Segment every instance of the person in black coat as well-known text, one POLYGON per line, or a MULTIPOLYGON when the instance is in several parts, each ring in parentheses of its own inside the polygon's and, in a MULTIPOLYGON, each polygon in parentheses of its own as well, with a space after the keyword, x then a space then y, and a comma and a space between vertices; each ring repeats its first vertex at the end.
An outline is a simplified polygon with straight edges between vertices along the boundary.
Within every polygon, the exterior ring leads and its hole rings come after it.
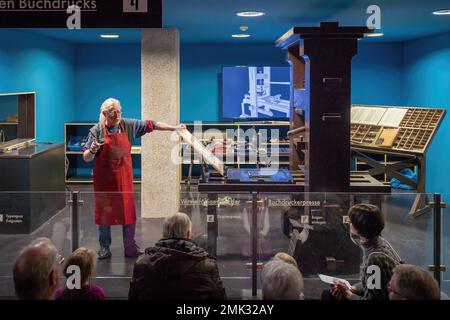
POLYGON ((163 226, 163 238, 152 247, 146 249, 144 255, 140 256, 134 265, 133 276, 130 283, 129 300, 159 299, 222 300, 227 298, 224 286, 220 277, 216 258, 206 252, 191 240, 192 230, 192 224, 188 216, 183 213, 176 213, 165 219, 163 226))

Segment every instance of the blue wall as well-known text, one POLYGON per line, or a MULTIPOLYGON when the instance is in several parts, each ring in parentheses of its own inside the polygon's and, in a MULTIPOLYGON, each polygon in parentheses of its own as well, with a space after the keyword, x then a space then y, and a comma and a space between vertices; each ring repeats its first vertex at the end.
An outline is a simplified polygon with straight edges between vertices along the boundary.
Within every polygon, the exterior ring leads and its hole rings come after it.
POLYGON ((359 43, 358 48, 358 54, 352 59, 352 83, 351 102, 356 104, 402 105, 403 101, 403 45, 399 43, 371 44, 359 43))
MULTIPOLYGON (((405 105, 439 108, 444 108, 450 111, 450 33, 409 42, 404 45, 404 101, 405 105)), ((450 155, 450 114, 447 113, 429 149, 427 157, 427 175, 426 179, 427 187, 427 192, 433 192, 450 193, 450 167, 449 163, 450 155)))
MULTIPOLYGON (((122 101, 124 116, 139 118, 141 101, 140 44, 96 44, 76 45, 37 34, 16 30, 0 30, 2 41, 0 45, 0 92, 16 92, 35 91, 37 95, 37 141, 63 141, 63 123, 73 121, 96 121, 101 102, 108 97, 115 97, 122 101)), ((450 104, 450 34, 421 39, 402 44, 395 43, 375 44, 359 43, 359 54, 353 59, 352 72, 352 103, 392 105, 404 105, 448 108, 450 104)), ((216 122, 221 120, 221 66, 248 65, 287 65, 284 52, 270 44, 233 45, 183 44, 181 48, 181 120, 185 122, 199 120, 216 122)), ((427 191, 450 192, 450 185, 441 177, 450 177, 450 168, 447 164, 447 152, 450 141, 450 119, 447 115, 428 152, 427 191)))
MULTIPOLYGON (((199 120, 216 122, 221 120, 221 66, 250 65, 272 65, 279 66, 288 65, 285 60, 285 51, 275 48, 272 44, 246 45, 181 45, 181 104, 180 119, 185 122, 199 120)), ((352 68, 352 103, 400 105, 403 101, 402 70, 402 45, 397 43, 388 44, 360 44, 358 55, 354 57, 352 68)))
MULTIPOLYGON (((97 44, 83 45, 73 45, 43 36, 16 31, 0 31, 9 37, 25 39, 13 47, 5 45, 1 46, 0 55, 1 79, 0 86, 1 92, 33 90, 37 91, 38 107, 38 139, 61 141, 63 136, 61 127, 64 122, 97 120, 100 103, 108 97, 115 97, 122 101, 125 117, 140 117, 141 94, 140 77, 140 48, 138 44, 101 45, 97 44), (52 116, 52 120, 48 125, 43 116, 47 109, 52 116), (29 66, 35 76, 27 77, 25 71, 29 66), (65 108, 59 107, 64 102, 65 108), (29 48, 27 42, 32 44, 29 48), (35 52, 40 47, 41 51, 35 52)), ((196 120, 213 121, 221 121, 221 84, 220 75, 222 66, 247 65, 287 65, 284 52, 271 44, 231 45, 186 44, 181 46, 181 120, 187 122, 196 120)), ((352 101, 356 103, 385 104, 401 104, 401 61, 401 47, 397 44, 361 44, 358 55, 353 60, 352 101)))
POLYGON ((62 142, 64 138, 64 123, 75 121, 97 121, 101 103, 108 97, 114 97, 120 100, 124 108, 124 116, 140 118, 141 114, 141 97, 140 44, 131 45, 125 44, 112 45, 108 44, 104 45, 97 44, 91 45, 72 44, 33 33, 11 30, 0 30, 2 41, 0 45, 0 93, 36 91, 36 105, 37 141, 45 141, 62 142))
POLYGON ((47 37, 16 30, 0 30, 0 36, 2 40, 0 44, 0 93, 36 91, 36 121, 37 125, 36 132, 38 141, 47 141, 62 142, 64 137, 63 128, 63 123, 73 119, 73 107, 75 94, 74 89, 74 70, 75 58, 73 45, 62 41, 58 41, 47 37))
POLYGON ((124 117, 141 118, 141 88, 140 45, 136 44, 118 44, 114 45, 110 44, 95 44, 91 45, 76 45, 76 74, 75 78, 77 94, 75 98, 75 113, 73 121, 94 121, 98 120, 100 106, 105 99, 112 97, 121 101, 124 117))

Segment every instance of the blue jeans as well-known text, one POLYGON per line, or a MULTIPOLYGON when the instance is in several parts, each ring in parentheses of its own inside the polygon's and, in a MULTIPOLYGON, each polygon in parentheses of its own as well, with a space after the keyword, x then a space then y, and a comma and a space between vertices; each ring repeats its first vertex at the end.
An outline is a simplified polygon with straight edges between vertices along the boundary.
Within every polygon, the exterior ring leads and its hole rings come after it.
MULTIPOLYGON (((136 249, 135 234, 135 230, 136 224, 129 224, 127 225, 122 225, 123 240, 124 248, 125 252, 131 252, 136 249)), ((104 248, 109 248, 112 242, 111 235, 111 226, 107 225, 99 225, 99 238, 100 246, 104 248)))

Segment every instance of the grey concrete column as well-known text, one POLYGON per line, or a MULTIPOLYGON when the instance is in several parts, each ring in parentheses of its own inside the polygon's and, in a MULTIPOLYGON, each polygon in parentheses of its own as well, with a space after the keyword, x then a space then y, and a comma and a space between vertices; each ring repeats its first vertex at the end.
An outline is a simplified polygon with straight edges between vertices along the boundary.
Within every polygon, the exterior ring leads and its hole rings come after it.
MULTIPOLYGON (((142 119, 148 119, 165 122, 174 125, 179 123, 179 68, 179 34, 177 29, 141 29, 141 57, 142 109, 142 119)), ((176 137, 176 133, 168 131, 155 131, 144 136, 142 140, 142 201, 142 217, 163 217, 178 211, 179 203, 180 173, 180 165, 175 162, 179 159, 171 159, 178 154, 178 143, 176 137)))

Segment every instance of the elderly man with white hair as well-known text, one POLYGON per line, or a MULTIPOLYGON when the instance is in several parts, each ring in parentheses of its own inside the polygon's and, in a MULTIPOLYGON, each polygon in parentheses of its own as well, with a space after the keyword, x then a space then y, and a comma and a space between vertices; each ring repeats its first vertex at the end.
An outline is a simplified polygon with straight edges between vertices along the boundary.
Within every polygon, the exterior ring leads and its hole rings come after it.
POLYGON ((176 213, 166 218, 163 224, 163 238, 156 243, 154 247, 147 248, 144 255, 140 256, 135 264, 129 292, 129 299, 134 300, 158 299, 201 300, 221 300, 226 299, 226 294, 220 277, 216 259, 191 240, 192 232, 192 224, 189 217, 183 213, 176 213))
POLYGON ((131 154, 131 147, 135 139, 155 130, 172 131, 185 128, 184 124, 174 126, 161 122, 147 120, 127 119, 121 117, 122 111, 120 101, 109 97, 101 106, 99 122, 91 128, 84 148, 83 157, 86 162, 95 161, 93 173, 94 183, 95 222, 99 227, 99 235, 100 249, 98 253, 99 259, 111 258, 110 246, 111 242, 111 225, 122 225, 125 257, 136 257, 142 254, 135 242, 135 234, 136 212, 134 200, 133 173, 131 154))
POLYGON ((58 251, 52 242, 47 238, 38 238, 32 242, 27 246, 23 248, 15 262, 13 269, 13 274, 16 296, 22 300, 51 300, 54 292, 58 287, 60 275, 59 264, 63 263, 63 259, 58 253, 58 251))
POLYGON ((265 264, 261 274, 262 296, 262 300, 303 300, 303 293, 304 285, 303 278, 299 269, 292 264, 276 258, 265 264))

